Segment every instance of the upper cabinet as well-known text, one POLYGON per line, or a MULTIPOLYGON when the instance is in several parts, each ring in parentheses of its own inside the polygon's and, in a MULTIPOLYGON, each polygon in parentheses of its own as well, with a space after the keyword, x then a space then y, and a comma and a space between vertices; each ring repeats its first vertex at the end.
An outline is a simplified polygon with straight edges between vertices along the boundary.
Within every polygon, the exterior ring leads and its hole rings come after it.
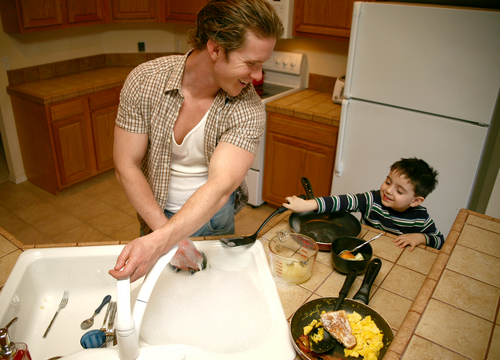
POLYGON ((207 4, 209 0, 193 0, 189 1, 169 0, 165 0, 165 17, 166 21, 171 22, 190 24, 194 24, 196 20, 198 12, 207 4))
POLYGON ((296 36, 310 37, 323 39, 346 40, 349 38, 352 18, 353 5, 355 0, 295 0, 294 15, 294 28, 293 35, 296 36))
POLYGON ((160 0, 112 0, 112 17, 114 22, 150 22, 159 21, 160 10, 159 12, 160 0))
POLYGON ((194 25, 197 14, 210 0, 192 0, 188 1, 170 0, 0 0, 0 13, 4 32, 9 33, 26 33, 67 28, 75 26, 90 25, 114 22, 120 23, 141 22, 171 22, 194 25))
MULTIPOLYGON (((97 23, 103 22, 103 5, 102 1, 106 0, 92 0, 88 1, 74 0, 66 0, 67 15, 69 24, 97 23)), ((28 1, 30 0, 23 0, 28 1)))
POLYGON ((19 16, 22 28, 27 30, 29 29, 50 26, 60 26, 63 24, 62 15, 62 11, 59 0, 49 0, 42 4, 38 1, 35 5, 31 0, 19 0, 19 16))
POLYGON ((104 22, 103 16, 104 2, 108 0, 87 0, 83 1, 79 0, 2 0, 0 3, 0 10, 2 21, 4 31, 10 33, 28 33, 32 32, 65 28, 75 26, 99 24, 104 22))

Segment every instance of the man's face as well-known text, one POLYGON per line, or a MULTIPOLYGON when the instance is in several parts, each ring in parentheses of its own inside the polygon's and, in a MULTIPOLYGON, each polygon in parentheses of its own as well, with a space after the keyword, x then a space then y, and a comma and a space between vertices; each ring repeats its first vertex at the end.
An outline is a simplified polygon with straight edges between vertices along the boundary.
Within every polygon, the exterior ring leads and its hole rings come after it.
POLYGON ((407 178, 398 173, 391 171, 383 183, 380 188, 380 192, 383 205, 391 208, 397 211, 404 211, 411 206, 417 206, 423 201, 423 197, 416 197, 415 195, 413 186, 407 178))
POLYGON ((215 79, 221 88, 227 92, 230 96, 237 96, 246 85, 254 80, 260 80, 262 76, 262 63, 268 60, 272 54, 277 39, 260 39, 252 31, 247 31, 246 35, 246 39, 242 48, 232 51, 228 57, 223 49, 220 50, 221 53, 214 66, 215 79))

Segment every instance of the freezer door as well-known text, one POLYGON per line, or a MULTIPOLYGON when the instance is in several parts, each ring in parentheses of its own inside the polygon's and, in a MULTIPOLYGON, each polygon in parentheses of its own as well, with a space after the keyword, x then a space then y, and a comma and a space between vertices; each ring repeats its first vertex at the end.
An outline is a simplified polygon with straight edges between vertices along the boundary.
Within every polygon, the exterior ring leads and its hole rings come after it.
POLYGON ((500 12, 453 8, 430 7, 428 6, 356 2, 354 7, 344 96, 348 98, 357 98, 479 123, 489 124, 491 119, 500 85, 500 12))
POLYGON ((402 158, 415 157, 423 159, 439 172, 437 188, 423 203, 444 235, 447 235, 460 208, 467 207, 487 132, 487 128, 436 116, 355 100, 344 100, 343 104, 334 174, 331 194, 336 195, 348 193, 358 193, 380 188, 389 172, 389 167, 396 161, 402 158))

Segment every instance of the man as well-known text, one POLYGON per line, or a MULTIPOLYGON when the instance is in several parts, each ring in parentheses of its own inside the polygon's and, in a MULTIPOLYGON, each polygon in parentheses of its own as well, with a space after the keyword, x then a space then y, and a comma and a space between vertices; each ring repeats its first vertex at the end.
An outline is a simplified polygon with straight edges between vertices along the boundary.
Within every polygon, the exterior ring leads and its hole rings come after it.
POLYGON ((283 32, 282 24, 272 6, 265 0, 213 0, 199 12, 196 27, 190 30, 187 37, 194 49, 185 55, 160 58, 141 65, 132 71, 123 87, 115 129, 114 158, 117 178, 139 216, 142 231, 145 235, 130 242, 123 250, 110 274, 118 279, 130 278, 132 282, 146 274, 159 257, 177 243, 180 247, 171 263, 181 269, 200 269, 202 257, 187 236, 234 234, 234 214, 246 204, 247 194, 244 178, 254 160, 254 154, 265 128, 265 110, 251 83, 262 77, 262 63, 270 58, 276 42, 283 32))

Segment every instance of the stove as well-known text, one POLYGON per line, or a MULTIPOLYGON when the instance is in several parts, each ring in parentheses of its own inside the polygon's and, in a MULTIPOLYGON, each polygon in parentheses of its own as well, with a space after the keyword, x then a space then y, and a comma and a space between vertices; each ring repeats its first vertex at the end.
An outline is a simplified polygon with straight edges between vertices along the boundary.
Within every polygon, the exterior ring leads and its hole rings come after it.
MULTIPOLYGON (((274 51, 269 60, 262 65, 265 73, 264 78, 264 83, 260 86, 255 87, 256 91, 262 99, 264 105, 270 102, 299 91, 305 88, 308 77, 307 58, 305 54, 279 51, 274 51)), ((265 146, 265 132, 255 155, 255 160, 245 178, 249 191, 249 199, 248 203, 253 206, 259 206, 264 203, 262 195, 265 146)))

